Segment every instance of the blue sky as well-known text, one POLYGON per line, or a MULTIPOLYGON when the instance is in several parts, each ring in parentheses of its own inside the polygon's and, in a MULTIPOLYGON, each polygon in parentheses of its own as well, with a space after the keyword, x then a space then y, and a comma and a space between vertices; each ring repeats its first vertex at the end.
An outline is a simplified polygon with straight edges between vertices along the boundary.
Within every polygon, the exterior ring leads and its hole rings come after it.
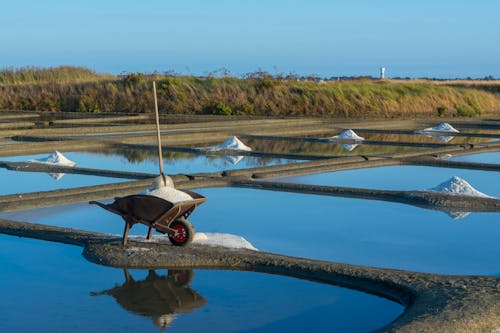
POLYGON ((260 68, 275 73, 315 74, 324 77, 348 75, 378 75, 379 67, 384 66, 389 77, 483 77, 489 75, 500 77, 500 0, 422 0, 416 1, 370 0, 331 1, 321 0, 157 0, 73 0, 17 0, 3 2, 0 23, 0 67, 76 65, 89 67, 99 72, 145 72, 173 70, 180 73, 205 74, 224 67, 235 75, 251 72, 260 68))

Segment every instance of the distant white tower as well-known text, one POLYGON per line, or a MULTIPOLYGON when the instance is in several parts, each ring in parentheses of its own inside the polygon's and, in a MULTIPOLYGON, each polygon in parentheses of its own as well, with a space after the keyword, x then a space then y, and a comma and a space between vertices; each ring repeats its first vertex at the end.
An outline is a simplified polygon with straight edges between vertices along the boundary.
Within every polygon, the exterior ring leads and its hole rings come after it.
POLYGON ((384 79, 385 77, 385 67, 381 67, 380 70, 380 79, 384 79))

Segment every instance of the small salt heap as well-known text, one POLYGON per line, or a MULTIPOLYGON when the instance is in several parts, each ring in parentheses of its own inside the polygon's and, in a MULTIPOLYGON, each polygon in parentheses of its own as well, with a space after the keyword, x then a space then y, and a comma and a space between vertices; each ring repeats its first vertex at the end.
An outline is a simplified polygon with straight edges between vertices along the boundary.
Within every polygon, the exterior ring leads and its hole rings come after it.
POLYGON ((227 149, 234 150, 251 151, 252 149, 239 140, 236 136, 231 136, 233 137, 228 138, 225 142, 219 145, 208 147, 203 149, 214 151, 215 151, 227 149))
POLYGON ((34 160, 30 160, 29 162, 34 163, 40 163, 47 164, 64 166, 68 166, 72 167, 76 165, 76 163, 68 159, 62 154, 56 150, 50 155, 44 158, 34 160))
MULTIPOLYGON (((329 137, 328 139, 332 141, 335 141, 335 139, 348 139, 353 140, 357 142, 360 142, 365 140, 364 138, 356 134, 353 130, 349 129, 345 130, 340 134, 336 136, 329 137)), ((355 143, 353 144, 341 144, 339 145, 348 151, 351 151, 355 149, 359 144, 360 143, 355 143)))
POLYGON ((459 133, 459 131, 453 127, 453 126, 448 123, 441 123, 435 127, 427 128, 421 131, 428 132, 448 132, 459 133))
MULTIPOLYGON (((73 167, 77 164, 67 158, 61 153, 56 150, 53 153, 48 156, 44 158, 33 160, 28 161, 28 162, 33 163, 48 164, 46 165, 64 166, 73 167)), ((60 180, 65 174, 66 173, 49 173, 49 176, 56 180, 60 180)))
POLYGON ((477 190, 471 185, 466 181, 460 177, 454 176, 448 180, 429 190, 432 191, 444 192, 457 195, 471 196, 478 197, 491 198, 491 197, 477 190))
POLYGON ((435 138, 442 142, 447 142, 451 141, 454 137, 455 136, 447 136, 441 135, 435 132, 459 133, 459 131, 453 127, 453 126, 448 123, 440 123, 440 124, 434 127, 426 128, 422 130, 418 131, 415 132, 415 133, 435 138))
POLYGON ((151 189, 147 189, 140 194, 155 196, 168 201, 175 204, 183 201, 192 200, 191 196, 185 192, 178 190, 174 188, 174 184, 171 178, 165 175, 165 183, 161 175, 154 179, 151 189))
POLYGON ((240 236, 230 234, 220 233, 196 233, 194 236, 193 243, 204 245, 213 246, 219 246, 229 248, 238 248, 247 249, 257 251, 259 250, 244 238, 240 236))
MULTIPOLYGON (((471 185, 466 181, 460 177, 454 176, 448 180, 429 190, 432 191, 444 192, 456 195, 470 196, 488 198, 493 198, 477 190, 471 185)), ((462 219, 470 214, 470 212, 454 211, 445 211, 453 220, 457 220, 462 219)))

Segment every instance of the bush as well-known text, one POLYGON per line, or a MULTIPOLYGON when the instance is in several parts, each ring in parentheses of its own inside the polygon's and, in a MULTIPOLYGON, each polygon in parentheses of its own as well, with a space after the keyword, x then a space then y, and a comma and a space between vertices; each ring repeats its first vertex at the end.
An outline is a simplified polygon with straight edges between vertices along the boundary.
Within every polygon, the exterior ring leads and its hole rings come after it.
POLYGON ((473 117, 478 115, 481 114, 481 109, 478 107, 473 107, 467 104, 457 104, 456 103, 455 108, 457 112, 457 116, 462 117, 473 117))
POLYGON ((123 82, 124 82, 126 86, 134 86, 146 82, 146 78, 144 74, 140 73, 132 73, 127 75, 123 78, 123 82))
POLYGON ((441 107, 437 107, 437 113, 439 117, 443 117, 446 111, 446 107, 440 106, 441 107))
POLYGON ((224 103, 225 102, 220 102, 218 103, 209 105, 206 109, 208 112, 209 113, 216 115, 228 115, 228 116, 233 114, 233 111, 230 106, 224 103))

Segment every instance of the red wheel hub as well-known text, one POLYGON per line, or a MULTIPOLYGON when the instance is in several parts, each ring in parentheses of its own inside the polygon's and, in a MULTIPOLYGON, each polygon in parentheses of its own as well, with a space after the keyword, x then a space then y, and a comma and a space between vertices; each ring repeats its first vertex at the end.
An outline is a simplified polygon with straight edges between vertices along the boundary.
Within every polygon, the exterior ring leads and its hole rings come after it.
POLYGON ((177 242, 181 242, 185 241, 187 237, 187 233, 185 228, 181 225, 176 225, 171 228, 175 230, 175 233, 172 238, 177 242))

